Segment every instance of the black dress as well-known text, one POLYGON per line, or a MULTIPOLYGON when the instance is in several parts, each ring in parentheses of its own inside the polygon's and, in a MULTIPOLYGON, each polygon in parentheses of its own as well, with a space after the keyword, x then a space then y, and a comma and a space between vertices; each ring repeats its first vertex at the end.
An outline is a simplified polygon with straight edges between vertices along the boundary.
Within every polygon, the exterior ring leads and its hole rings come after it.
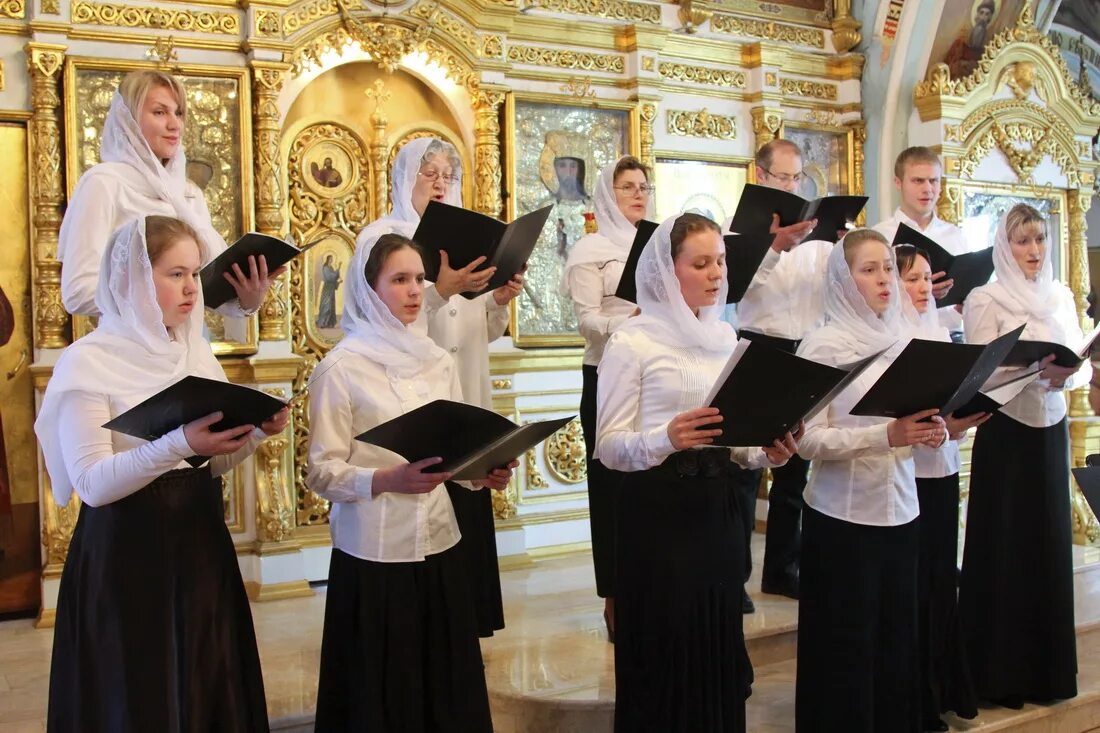
POLYGON ((221 487, 207 468, 172 471, 124 499, 99 507, 82 505, 60 583, 49 692, 48 729, 51 733, 160 733, 237 733, 269 730, 263 684, 252 619, 231 538, 224 523, 221 487))
POLYGON ((745 701, 751 690, 752 670, 745 646, 742 623, 743 559, 744 546, 736 499, 728 484, 729 451, 710 449, 674 453, 660 466, 642 472, 626 473, 619 497, 615 610, 616 733, 742 733, 745 729, 745 701))
POLYGON ((457 549, 470 584, 470 591, 474 604, 479 636, 485 638, 493 636, 494 632, 505 628, 491 491, 487 489, 472 491, 450 481, 446 485, 452 504, 461 536, 457 549))
POLYGON ((602 598, 613 598, 615 594, 616 498, 624 475, 606 467, 592 455, 595 446, 597 414, 597 391, 598 375, 596 366, 583 365, 582 370, 583 383, 580 410, 581 425, 586 447, 587 480, 593 561, 597 594, 602 598))
POLYGON ((971 671, 979 698, 995 701, 1015 697, 1042 703, 1077 695, 1068 438, 1066 420, 1046 428, 1032 428, 998 412, 978 428, 974 445, 963 564, 960 584, 959 607, 971 671))

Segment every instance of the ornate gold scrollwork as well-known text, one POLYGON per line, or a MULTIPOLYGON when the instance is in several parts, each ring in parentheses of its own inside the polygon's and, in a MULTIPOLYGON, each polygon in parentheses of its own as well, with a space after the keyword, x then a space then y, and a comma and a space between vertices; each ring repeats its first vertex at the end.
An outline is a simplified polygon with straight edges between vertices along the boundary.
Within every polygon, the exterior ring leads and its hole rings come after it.
POLYGON ((386 132, 388 124, 388 118, 381 109, 391 97, 393 93, 385 89, 385 82, 381 79, 375 79, 372 88, 365 90, 364 95, 373 103, 373 110, 370 117, 371 129, 370 156, 373 170, 374 190, 374 218, 380 218, 388 212, 388 145, 386 132))
POLYGON ((280 435, 266 439, 258 446, 255 457, 256 471, 257 518, 256 534, 259 543, 282 542, 292 539, 295 526, 295 507, 288 480, 288 439, 280 435))
POLYGON ((959 132, 960 139, 970 141, 966 152, 959 161, 959 177, 971 178, 977 167, 991 150, 1000 149, 1021 181, 1026 181, 1045 154, 1049 155, 1065 174, 1070 187, 1076 188, 1082 184, 1082 173, 1072 145, 1065 141, 1074 139, 1073 133, 1063 121, 1046 109, 1027 101, 1019 101, 1012 99, 992 102, 979 108, 962 123, 959 132), (1002 125, 996 120, 1028 112, 1037 119, 1034 123, 1014 122, 1002 125), (985 129, 972 139, 975 130, 983 125, 985 129))
POLYGON ((547 466, 554 477, 563 483, 572 484, 580 483, 587 478, 586 447, 579 419, 575 419, 546 439, 544 444, 547 466))
POLYGON ((514 63, 561 68, 624 74, 625 68, 625 60, 623 56, 615 54, 606 54, 578 51, 567 49, 558 49, 519 45, 509 45, 507 54, 508 60, 514 63))
POLYGON ((667 132, 675 135, 728 140, 736 139, 737 130, 735 116, 715 115, 710 113, 704 108, 698 111, 678 110, 668 110, 666 114, 667 132))
POLYGON ((640 145, 639 149, 641 161, 653 171, 655 164, 654 147, 655 143, 654 126, 657 115, 657 106, 655 101, 642 101, 639 108, 640 145))
POLYGON ((591 77, 585 77, 581 80, 576 77, 571 77, 559 87, 560 91, 578 99, 591 99, 596 97, 596 91, 592 87, 592 81, 591 77))
POLYGON ((15 19, 23 19, 25 16, 25 0, 2 0, 0 3, 0 17, 15 19))
POLYGON ((942 219, 958 226, 962 221, 963 191, 961 183, 954 181, 946 181, 941 189, 941 194, 937 202, 937 215, 942 219))
POLYGON ((71 7, 72 23, 133 28, 144 28, 235 35, 240 33, 239 17, 234 13, 161 8, 154 6, 133 6, 111 3, 97 3, 80 0, 71 7))
POLYGON ((42 13, 56 15, 60 13, 60 4, 59 0, 41 0, 40 7, 42 13))
POLYGON ((255 25, 255 32, 260 36, 278 38, 282 36, 283 23, 282 18, 277 11, 264 9, 260 9, 256 12, 254 21, 255 25))
MULTIPOLYGON (((526 490, 536 490, 549 488, 549 484, 539 471, 536 449, 532 447, 525 452, 525 466, 527 477, 526 490)), ((514 506, 512 512, 509 516, 514 515, 514 506)), ((498 518, 506 518, 498 514, 498 518)))
POLYGON ((656 4, 636 2, 628 0, 539 0, 538 7, 553 12, 600 17, 623 21, 656 24, 660 24, 660 6, 656 4))
POLYGON ((783 95, 796 96, 833 101, 837 100, 838 92, 837 85, 807 80, 783 78, 780 81, 780 90, 783 95))
POLYGON ((61 118, 58 88, 65 47, 58 45, 28 43, 25 48, 31 80, 31 103, 34 111, 30 122, 33 222, 34 258, 34 289, 36 336, 36 346, 40 348, 63 348, 68 342, 66 331, 68 316, 61 301, 60 284, 61 263, 56 259, 58 235, 62 217, 61 206, 64 197, 61 173, 61 145, 60 140, 61 118))
POLYGON ((762 107, 756 107, 751 109, 752 122, 755 139, 755 144, 757 150, 778 137, 782 134, 783 114, 781 109, 762 107))
POLYGON ((658 73, 666 79, 734 88, 745 88, 748 81, 744 72, 668 62, 661 62, 658 66, 658 73))
POLYGON ((482 86, 477 92, 474 99, 475 129, 474 168, 474 187, 475 210, 495 218, 500 216, 503 205, 501 194, 500 115, 501 106, 505 100, 506 90, 498 87, 482 86))
MULTIPOLYGON (((852 171, 853 175, 852 194, 857 195, 865 195, 865 146, 867 135, 865 123, 861 120, 856 122, 849 123, 848 127, 852 130, 853 152, 853 166, 852 171)), ((861 211, 856 223, 861 226, 865 226, 866 216, 865 211, 861 211)))
POLYGON ((838 53, 846 53, 856 47, 860 42, 862 37, 860 33, 861 23, 851 16, 851 0, 834 0, 834 17, 831 25, 833 32, 833 43, 838 53))
POLYGON ((771 21, 751 19, 733 15, 715 13, 711 19, 710 24, 712 30, 726 34, 778 41, 823 49, 825 44, 825 33, 820 30, 784 24, 771 21))
POLYGON ((679 7, 677 16, 681 24, 681 30, 687 33, 692 34, 696 33, 699 27, 710 20, 714 11, 701 7, 696 7, 693 0, 677 0, 679 7))

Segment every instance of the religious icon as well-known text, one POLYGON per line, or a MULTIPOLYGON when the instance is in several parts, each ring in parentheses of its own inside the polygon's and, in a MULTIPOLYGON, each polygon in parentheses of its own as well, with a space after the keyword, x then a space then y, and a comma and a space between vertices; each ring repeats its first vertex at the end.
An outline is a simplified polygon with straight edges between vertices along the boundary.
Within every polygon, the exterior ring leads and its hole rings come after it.
POLYGON ((972 13, 972 23, 969 32, 954 41, 948 51, 945 60, 954 79, 968 76, 972 73, 990 36, 990 26, 999 10, 997 0, 977 0, 972 13))
POLYGON ((327 188, 337 188, 343 183, 343 177, 339 170, 334 167, 332 157, 324 157, 323 166, 318 166, 317 161, 312 161, 310 168, 311 175, 317 183, 327 188))
POLYGON ((341 274, 342 264, 336 260, 332 253, 327 253, 320 269, 321 283, 317 314, 315 321, 316 325, 319 329, 327 329, 336 328, 338 324, 337 303, 337 293, 339 286, 342 282, 341 274))

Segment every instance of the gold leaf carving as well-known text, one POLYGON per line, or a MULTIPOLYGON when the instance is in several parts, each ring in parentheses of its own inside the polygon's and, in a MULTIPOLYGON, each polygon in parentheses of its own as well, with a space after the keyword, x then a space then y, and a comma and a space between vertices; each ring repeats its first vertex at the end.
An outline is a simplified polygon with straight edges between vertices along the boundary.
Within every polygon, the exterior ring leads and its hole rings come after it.
POLYGON ((505 99, 505 90, 497 88, 486 87, 479 88, 475 98, 474 110, 475 116, 474 183, 475 208, 478 212, 494 217, 498 217, 503 207, 501 192, 500 115, 500 108, 505 99))
POLYGON ((0 0, 0 18, 22 19, 25 17, 25 0, 0 0))
POLYGON ((60 14, 60 5, 59 0, 41 0, 40 8, 43 13, 52 14, 60 14))
POLYGON ((313 22, 339 13, 340 9, 336 0, 315 0, 301 6, 297 10, 285 12, 282 22, 284 35, 289 36, 301 28, 313 22))
POLYGON ((825 45, 825 33, 818 29, 808 28, 769 21, 746 18, 716 12, 709 23, 712 30, 732 35, 779 41, 823 49, 825 45))
POLYGON ((549 488, 549 484, 538 469, 538 463, 535 448, 529 448, 525 454, 525 465, 527 476, 527 490, 533 490, 549 488))
POLYGON ((287 438, 279 436, 262 441, 256 451, 257 539, 261 542, 282 542, 291 538, 294 528, 294 507, 287 479, 287 449, 289 442, 287 438))
POLYGON ((519 45, 511 45, 508 49, 508 60, 514 63, 570 69, 616 73, 623 73, 625 69, 625 61, 623 56, 611 54, 604 54, 576 51, 568 49, 553 49, 519 45))
POLYGON ((551 475, 563 483, 574 484, 584 481, 587 477, 586 448, 579 420, 575 418, 548 438, 545 442, 546 463, 551 475))
POLYGON ((661 76, 670 80, 691 82, 731 88, 746 88, 746 76, 743 72, 668 62, 660 62, 658 69, 661 76))
POLYGON ((783 122, 782 110, 763 107, 756 107, 751 110, 753 130, 755 138, 755 144, 757 151, 766 144, 779 137, 783 122))
POLYGON ((255 17, 255 28, 258 35, 269 37, 280 37, 282 34, 282 29, 283 25, 281 17, 278 12, 270 10, 258 10, 255 17))
POLYGON ((240 33, 239 17, 234 13, 164 8, 78 1, 72 5, 71 16, 73 24, 85 24, 134 28, 143 28, 236 35, 240 33))
POLYGON ((643 102, 639 107, 640 133, 640 154, 642 162, 652 170, 655 165, 654 146, 655 142, 654 125, 657 115, 657 105, 652 102, 643 102))
POLYGON ((704 108, 698 111, 676 110, 668 110, 666 116, 667 132, 676 135, 727 140, 736 139, 736 121, 733 116, 717 115, 711 114, 704 108))
POLYGON ((600 17, 633 22, 660 24, 660 6, 656 4, 633 2, 626 0, 540 0, 538 4, 539 8, 554 12, 600 17))
POLYGON ((833 101, 837 100, 838 90, 837 85, 806 80, 783 78, 780 82, 780 90, 783 95, 796 96, 833 101))

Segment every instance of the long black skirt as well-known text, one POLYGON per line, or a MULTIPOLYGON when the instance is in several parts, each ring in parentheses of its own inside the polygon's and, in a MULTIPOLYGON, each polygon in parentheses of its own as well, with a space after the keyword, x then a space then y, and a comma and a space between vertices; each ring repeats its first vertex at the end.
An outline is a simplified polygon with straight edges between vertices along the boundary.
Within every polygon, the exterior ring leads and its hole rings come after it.
POLYGON ((456 547, 417 562, 383 563, 359 559, 334 548, 331 558, 322 644, 315 730, 320 733, 492 733, 492 723, 473 606, 470 601, 463 564, 456 547))
POLYGON ((1031 428, 997 412, 978 429, 974 445, 965 544, 959 596, 960 613, 970 666, 979 698, 993 700, 1014 697, 1040 702, 1074 697, 1077 693, 1071 530, 1068 435, 1065 420, 1047 428, 1031 428))
POLYGON ((223 518, 222 492, 207 468, 172 471, 124 499, 99 507, 81 506, 60 585, 49 689, 48 731, 89 733, 201 733, 269 730, 262 677, 251 615, 234 548, 223 518))
POLYGON ((919 655, 922 680, 922 708, 925 721, 933 721, 946 711, 954 711, 958 716, 969 719, 977 716, 977 703, 962 638, 957 599, 959 511, 959 477, 957 473, 943 478, 920 478, 916 480, 920 510, 918 521, 920 543, 918 573, 918 611, 919 655))
POLYGON ((917 657, 917 592, 918 520, 899 526, 867 526, 829 517, 807 505, 803 513, 798 632, 796 698, 796 730, 800 733, 917 733, 921 730, 920 681, 917 657))
POLYGON ((742 567, 743 539, 736 501, 727 479, 728 452, 704 451, 716 456, 701 467, 681 464, 684 454, 702 451, 688 451, 672 455, 661 467, 626 475, 620 492, 617 546, 615 619, 616 733, 740 733, 745 730, 745 701, 750 693, 752 669, 745 647, 742 624, 742 567))
POLYGON ((614 598, 616 530, 616 499, 623 475, 604 466, 592 456, 595 445, 597 418, 597 367, 583 364, 582 371, 583 380, 580 413, 582 431, 586 447, 587 477, 592 550, 597 594, 602 598, 614 598))
POLYGON ((456 549, 464 565, 474 605, 479 636, 486 638, 505 627, 491 491, 487 489, 472 491, 449 481, 446 485, 452 504, 461 535, 461 539, 456 549))

